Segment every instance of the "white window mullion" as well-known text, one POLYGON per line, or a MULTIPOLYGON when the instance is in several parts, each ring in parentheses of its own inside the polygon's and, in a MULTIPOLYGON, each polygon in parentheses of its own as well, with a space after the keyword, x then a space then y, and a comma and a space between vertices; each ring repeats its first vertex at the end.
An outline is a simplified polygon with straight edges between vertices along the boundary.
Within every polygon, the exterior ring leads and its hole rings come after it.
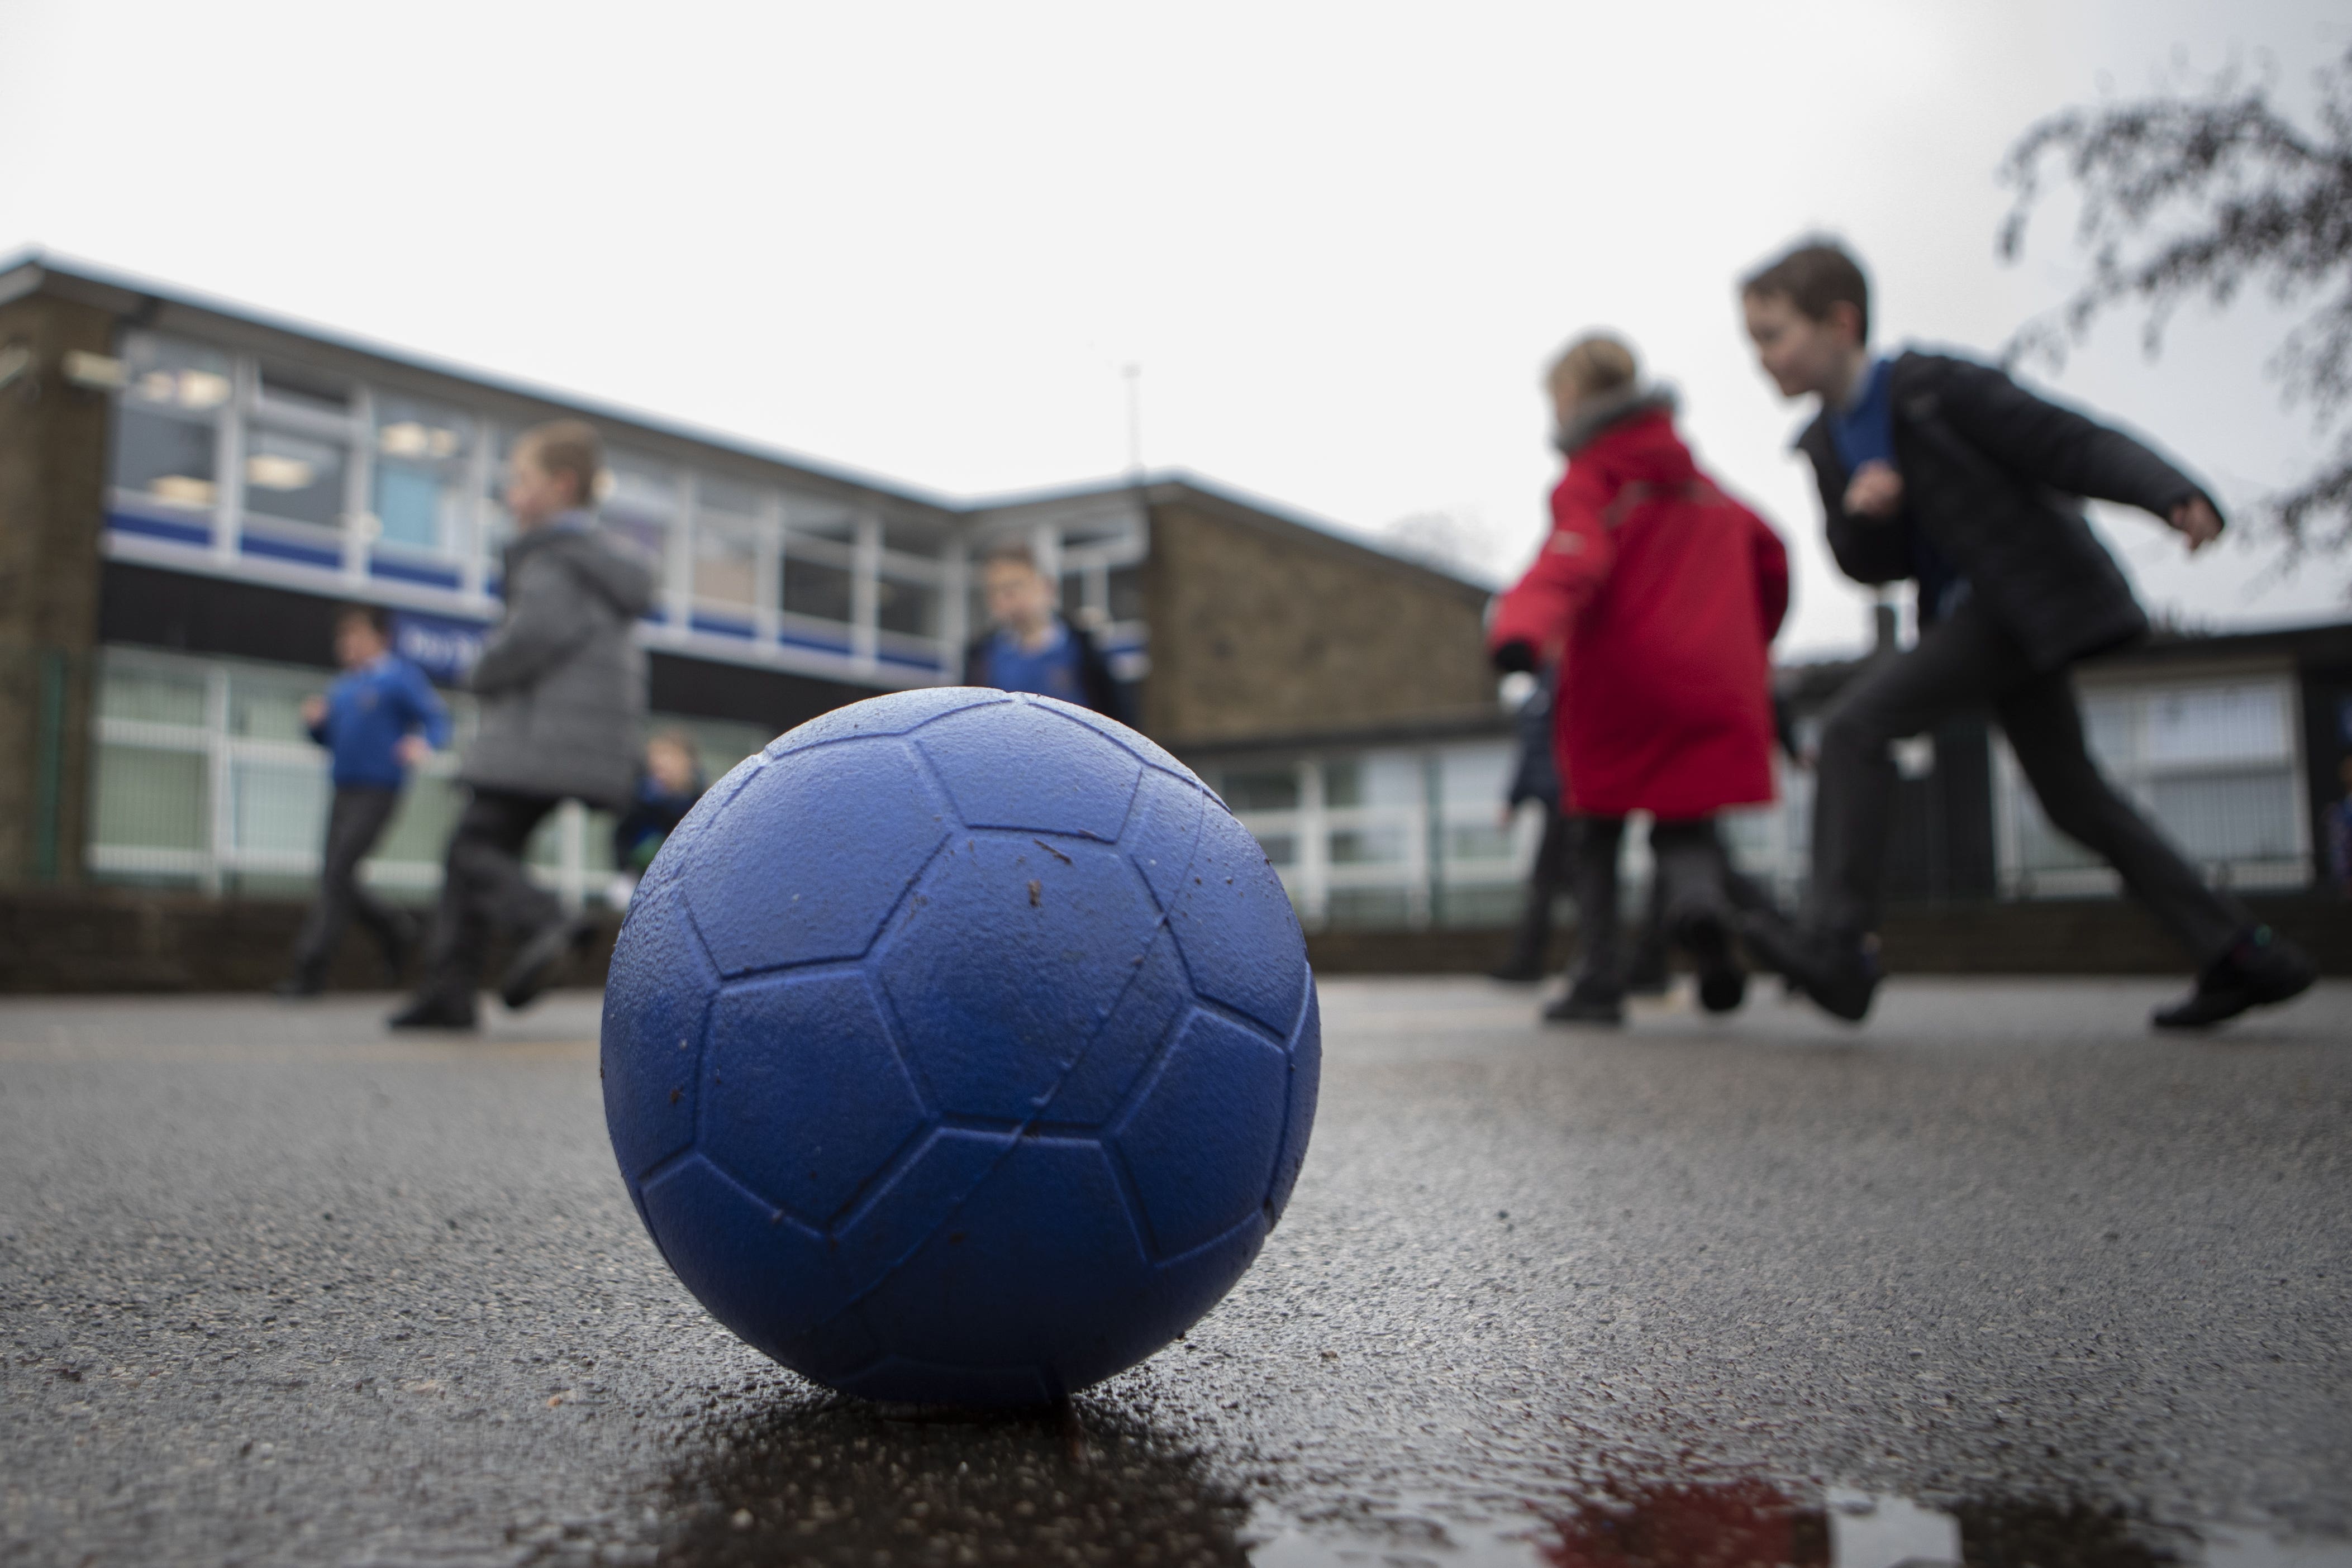
POLYGON ((940 611, 941 642, 940 656, 942 682, 952 684, 962 679, 961 656, 973 633, 970 626, 969 604, 971 563, 969 546, 960 534, 950 540, 941 559, 940 591, 943 597, 940 611))
POLYGON ((691 632, 694 595, 695 537, 698 510, 698 479, 691 469, 674 470, 674 493, 677 498, 673 525, 665 545, 667 583, 666 612, 675 635, 683 638, 691 632))
POLYGON ((761 503, 755 545, 755 586, 754 616, 757 641, 763 647, 772 646, 780 632, 784 508, 781 494, 770 493, 761 503))
POLYGON ((1311 928, 1319 928, 1328 921, 1329 895, 1328 825, 1326 810, 1322 770, 1316 758, 1310 758, 1298 761, 1299 836, 1297 861, 1303 921, 1311 928))
POLYGON ((486 417, 477 416, 472 422, 472 437, 467 466, 467 502, 457 514, 462 538, 449 541, 449 547, 457 555, 461 568, 460 592, 467 598, 478 601, 486 598, 487 567, 485 546, 488 532, 489 488, 493 479, 492 465, 495 461, 495 423, 486 417))
POLYGON ((877 644, 877 629, 878 612, 878 572, 882 528, 879 517, 869 508, 860 514, 856 526, 852 588, 852 619, 851 634, 853 657, 869 671, 876 667, 877 644))
POLYGON ((219 413, 215 449, 217 476, 214 553, 224 559, 233 559, 238 553, 244 506, 247 422, 257 397, 258 371, 250 356, 240 356, 234 361, 232 396, 219 413))
POLYGON ((381 527, 372 507, 372 480, 374 455, 373 391, 363 383, 354 390, 349 430, 349 451, 345 469, 345 493, 343 504, 343 570, 346 578, 362 582, 368 575, 369 553, 381 527))
POLYGON ((209 828, 201 876, 204 892, 215 897, 224 890, 223 862, 235 850, 234 773, 229 747, 229 678, 227 671, 216 664, 205 671, 207 782, 209 794, 209 828))

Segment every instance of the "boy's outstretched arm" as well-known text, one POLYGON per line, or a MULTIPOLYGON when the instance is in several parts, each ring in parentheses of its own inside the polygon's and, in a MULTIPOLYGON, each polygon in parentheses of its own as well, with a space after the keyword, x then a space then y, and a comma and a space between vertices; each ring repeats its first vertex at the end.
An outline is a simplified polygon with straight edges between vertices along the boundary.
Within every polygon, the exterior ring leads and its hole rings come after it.
POLYGON ((405 666, 404 683, 411 721, 421 734, 428 747, 435 750, 446 749, 451 741, 451 721, 446 706, 421 670, 411 663, 405 666))
POLYGON ((1579 612, 1614 569, 1614 544, 1596 508, 1579 497, 1555 497, 1555 528, 1520 581, 1499 598, 1488 633, 1489 653, 1497 653, 1513 644, 1523 644, 1540 659, 1556 653, 1564 643, 1579 612))
POLYGON ((2221 518, 2207 492, 2166 457, 2130 435, 2030 392, 1997 369, 1963 361, 1948 361, 1937 406, 1950 427, 2001 465, 2065 494, 2139 507, 2197 538, 2175 515, 2192 501, 2200 501, 2217 525, 2221 518))

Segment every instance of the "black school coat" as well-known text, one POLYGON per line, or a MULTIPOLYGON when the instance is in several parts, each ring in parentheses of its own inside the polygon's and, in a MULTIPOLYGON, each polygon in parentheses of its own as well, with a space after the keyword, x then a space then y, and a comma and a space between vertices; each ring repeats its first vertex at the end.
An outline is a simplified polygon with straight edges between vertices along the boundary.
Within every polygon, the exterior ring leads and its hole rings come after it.
POLYGON ((2148 625, 2126 580, 2082 515, 2082 497, 2126 503, 2163 517, 2185 499, 2210 494, 2156 451, 2127 435, 2026 392, 1998 369, 1957 357, 1906 351, 1894 362, 1890 390, 1896 462, 1905 485, 1902 518, 1881 520, 1848 516, 1842 502, 1850 476, 1837 454, 1826 413, 1813 420, 1796 443, 1815 467, 1832 553, 1847 575, 1864 583, 1886 583, 1914 576, 1906 519, 1969 581, 1971 594, 2022 647, 2037 670, 2051 670, 2142 636, 2148 625))

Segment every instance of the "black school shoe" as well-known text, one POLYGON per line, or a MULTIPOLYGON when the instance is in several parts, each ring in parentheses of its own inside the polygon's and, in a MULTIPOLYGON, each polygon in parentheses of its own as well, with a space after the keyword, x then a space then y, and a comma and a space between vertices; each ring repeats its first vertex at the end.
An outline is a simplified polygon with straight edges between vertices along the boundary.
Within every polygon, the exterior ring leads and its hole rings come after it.
POLYGON ((1541 1016, 1545 1021, 1601 1026, 1621 1026, 1624 1020, 1623 993, 1619 986, 1580 977, 1565 996, 1543 1009, 1541 1016))
POLYGON ((1703 1009, 1711 1014, 1725 1014, 1738 1009, 1744 1002, 1748 977, 1734 951, 1729 930, 1722 920, 1712 915, 1697 915, 1680 922, 1675 933, 1676 942, 1692 956, 1697 977, 1697 997, 1703 1009))
POLYGON ((1741 917, 1741 936, 1761 965, 1782 975, 1791 986, 1836 1018, 1856 1024, 1867 1016, 1882 976, 1874 938, 1836 936, 1832 934, 1798 925, 1774 912, 1757 911, 1741 917))
POLYGON ((2152 1027, 2162 1030, 2203 1030, 2235 1017, 2254 1007, 2279 1003, 2300 994, 2314 983, 2317 973, 2308 956, 2296 945, 2276 934, 2267 925, 2257 925, 2242 936, 2235 945, 2198 976, 2194 988, 2182 1001, 2152 1013, 2152 1027))
POLYGON ((527 1007, 551 986, 565 958, 587 944, 594 926, 585 916, 560 916, 535 933, 521 945, 501 978, 500 997, 507 1009, 519 1010, 527 1007))
POLYGON ((470 1031, 477 1028, 477 1016, 470 998, 458 999, 435 995, 425 995, 413 998, 408 1005, 386 1019, 387 1028, 404 1030, 440 1030, 470 1031))

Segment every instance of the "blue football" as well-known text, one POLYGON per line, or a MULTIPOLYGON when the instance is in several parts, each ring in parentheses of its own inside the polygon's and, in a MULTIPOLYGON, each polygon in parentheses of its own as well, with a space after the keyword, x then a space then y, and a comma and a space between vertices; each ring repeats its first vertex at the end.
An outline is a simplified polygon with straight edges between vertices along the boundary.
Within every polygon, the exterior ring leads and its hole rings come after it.
POLYGON ((1319 1080, 1319 1021, 1302 936, 1284 890, 1255 841, 1190 769, 1131 729, 1055 700, 974 688, 931 688, 860 701, 792 730, 714 785, 656 856, 627 912, 606 986, 601 1054, 609 1134, 637 1210, 670 1267, 717 1319, 776 1361, 825 1385, 877 1399, 1003 1406, 1051 1400, 1138 1363, 1202 1317, 1246 1270, 1286 1203, 1307 1146, 1319 1080))

